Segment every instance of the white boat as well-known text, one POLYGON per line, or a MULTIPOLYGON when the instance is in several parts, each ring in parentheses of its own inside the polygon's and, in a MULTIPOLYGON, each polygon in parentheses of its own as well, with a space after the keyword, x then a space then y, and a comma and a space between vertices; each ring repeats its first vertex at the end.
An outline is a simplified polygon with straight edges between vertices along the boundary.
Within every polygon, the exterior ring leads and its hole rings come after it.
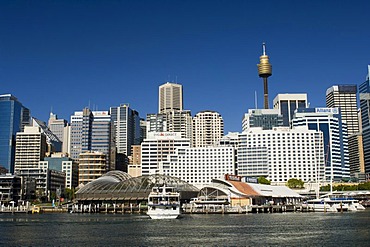
POLYGON ((308 200, 307 203, 308 207, 315 212, 337 212, 337 211, 333 206, 332 208, 332 204, 328 203, 328 201, 323 199, 311 199, 313 200, 308 200))
POLYGON ((175 188, 171 187, 161 186, 163 187, 153 187, 153 188, 148 197, 148 209, 147 213, 151 219, 177 219, 180 214, 180 193, 175 190, 175 188))

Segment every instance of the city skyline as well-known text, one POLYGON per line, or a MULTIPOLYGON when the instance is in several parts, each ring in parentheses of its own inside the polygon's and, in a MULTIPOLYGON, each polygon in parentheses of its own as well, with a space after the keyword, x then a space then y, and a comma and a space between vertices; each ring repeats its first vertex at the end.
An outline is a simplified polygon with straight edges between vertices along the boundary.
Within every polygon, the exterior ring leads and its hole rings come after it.
POLYGON ((93 110, 108 110, 112 106, 127 103, 145 119, 147 113, 156 113, 158 109, 158 87, 167 81, 180 83, 183 87, 184 110, 191 110, 192 116, 203 110, 219 111, 224 120, 225 134, 230 131, 241 131, 241 120, 244 114, 255 107, 255 94, 258 102, 257 108, 263 108, 263 84, 258 76, 257 64, 262 53, 262 43, 265 42, 274 73, 269 79, 269 103, 271 109, 273 98, 280 93, 307 93, 310 107, 325 107, 325 91, 334 84, 354 84, 358 86, 365 81, 370 54, 367 43, 369 36, 367 29, 367 10, 370 6, 366 1, 337 3, 333 1, 303 3, 291 1, 276 2, 218 1, 117 1, 106 3, 98 1, 81 2, 65 1, 55 2, 1 1, 0 6, 1 19, 0 26, 0 94, 13 94, 37 118, 46 122, 51 111, 69 121, 72 114, 88 106, 93 110))

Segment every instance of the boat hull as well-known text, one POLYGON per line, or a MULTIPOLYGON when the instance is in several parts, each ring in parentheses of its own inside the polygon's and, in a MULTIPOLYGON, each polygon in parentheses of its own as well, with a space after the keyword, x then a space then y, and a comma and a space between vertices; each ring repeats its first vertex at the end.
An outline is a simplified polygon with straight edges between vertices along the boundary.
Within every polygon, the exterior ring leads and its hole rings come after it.
POLYGON ((154 206, 156 207, 149 206, 148 210, 147 215, 149 215, 151 219, 174 219, 178 218, 180 214, 180 209, 178 205, 177 207, 176 205, 175 210, 173 206, 169 207, 162 207, 154 206))

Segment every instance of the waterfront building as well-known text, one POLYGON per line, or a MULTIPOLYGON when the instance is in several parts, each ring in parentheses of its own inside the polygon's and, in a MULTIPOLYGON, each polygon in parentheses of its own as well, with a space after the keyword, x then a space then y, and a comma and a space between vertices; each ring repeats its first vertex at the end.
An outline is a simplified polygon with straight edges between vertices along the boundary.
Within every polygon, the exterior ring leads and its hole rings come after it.
POLYGON ((40 127, 25 126, 24 131, 16 133, 16 140, 15 161, 15 165, 14 169, 15 173, 19 172, 23 169, 38 168, 39 161, 44 159, 46 152, 47 148, 46 137, 42 132, 40 127))
POLYGON ((63 119, 58 119, 57 115, 51 112, 49 117, 48 124, 49 125, 47 125, 51 132, 56 135, 59 140, 63 142, 64 138, 64 133, 65 127, 68 125, 67 120, 63 119))
POLYGON ((213 146, 217 144, 224 134, 224 122, 222 117, 219 113, 215 111, 206 110, 197 113, 193 119, 193 147, 202 147, 213 146))
POLYGON ((92 111, 88 108, 86 108, 81 111, 75 112, 71 117, 71 136, 70 155, 73 160, 78 160, 80 153, 88 151, 96 151, 103 152, 107 156, 108 162, 110 161, 111 135, 111 118, 108 111, 92 111))
POLYGON ((302 196, 285 186, 276 186, 254 183, 247 183, 243 181, 241 177, 227 174, 224 179, 215 179, 209 184, 205 186, 201 189, 197 198, 199 200, 194 202, 202 207, 211 201, 214 207, 221 206, 225 203, 229 204, 231 207, 235 207, 241 209, 241 207, 256 206, 266 205, 266 203, 277 205, 294 205, 302 203, 302 196))
POLYGON ((323 139, 326 169, 325 170, 325 181, 329 182, 332 180, 336 181, 349 180, 350 178, 349 158, 348 151, 348 141, 347 126, 342 120, 340 110, 339 108, 308 108, 304 109, 297 109, 294 117, 292 123, 293 128, 300 126, 306 126, 311 130, 323 131, 323 139))
POLYGON ((275 109, 279 109, 279 113, 283 116, 283 121, 282 126, 291 126, 290 124, 292 119, 294 115, 295 110, 299 108, 306 108, 308 107, 307 98, 307 94, 297 94, 288 93, 284 94, 279 94, 274 98, 273 103, 273 108, 275 109))
POLYGON ((243 132, 248 130, 249 128, 254 127, 262 127, 262 129, 271 129, 275 127, 278 127, 283 126, 283 117, 280 113, 278 109, 250 109, 249 108, 248 113, 245 114, 243 119, 242 122, 242 130, 243 132))
POLYGON ((17 175, 21 176, 24 182, 25 180, 28 185, 30 181, 35 181, 35 195, 30 194, 26 193, 26 197, 35 196, 39 198, 43 198, 43 202, 44 201, 50 200, 51 193, 57 193, 58 190, 65 190, 65 180, 66 176, 64 172, 56 170, 49 169, 41 166, 37 166, 39 167, 26 168, 19 170, 17 175))
POLYGON ((10 94, 0 95, 0 166, 4 167, 8 172, 13 173, 14 171, 15 149, 16 133, 23 131, 25 125, 29 125, 30 121, 30 111, 19 102, 17 98, 10 94))
POLYGON ((176 149, 182 147, 190 147, 190 139, 181 138, 181 134, 177 132, 149 132, 147 138, 141 144, 141 161, 142 175, 148 175, 155 174, 159 172, 159 163, 164 160, 166 160, 169 154, 174 154, 176 149))
POLYGON ((32 118, 32 126, 35 127, 39 127, 42 133, 46 136, 47 148, 47 156, 50 156, 51 153, 57 152, 61 152, 62 148, 62 143, 56 135, 47 127, 46 123, 38 119, 34 118, 32 118))
POLYGON ((68 189, 76 188, 78 185, 78 164, 72 159, 68 157, 61 153, 57 153, 59 154, 54 154, 53 153, 51 157, 45 157, 44 160, 39 162, 39 167, 45 169, 49 169, 54 170, 61 171, 65 173, 65 188, 70 188, 68 189))
POLYGON ((359 87, 359 92, 360 104, 361 112, 362 132, 363 149, 364 153, 364 160, 365 172, 368 179, 370 178, 370 78, 369 80, 370 74, 370 64, 368 67, 368 74, 366 78, 366 81, 362 83, 359 87))
POLYGON ((363 151, 359 149, 362 148, 362 144, 359 145, 361 140, 359 130, 358 108, 357 103, 357 85, 335 85, 327 89, 326 94, 326 106, 332 108, 336 107, 340 108, 342 119, 347 125, 348 135, 349 162, 350 166, 350 173, 352 178, 357 173, 361 172, 360 166, 361 168, 365 165, 360 163, 363 159, 359 156, 363 151))
POLYGON ((0 207, 3 205, 8 205, 12 201, 16 203, 17 205, 18 201, 22 198, 21 190, 22 192, 22 184, 21 177, 9 173, 0 175, 0 207))
POLYGON ((265 177, 275 184, 283 184, 292 178, 300 179, 306 182, 311 181, 319 182, 323 179, 325 170, 323 140, 323 133, 315 130, 310 130, 306 127, 290 129, 289 127, 276 127, 269 130, 265 130, 261 127, 255 127, 239 134, 239 141, 237 153, 237 175, 248 177, 265 177))
POLYGON ((167 158, 159 163, 159 173, 179 178, 201 189, 205 185, 210 183, 214 178, 223 178, 225 174, 235 174, 234 157, 234 147, 184 147, 186 148, 180 147, 175 150, 175 153, 167 156, 167 158))
POLYGON ((108 171, 107 167, 106 156, 104 153, 96 151, 89 151, 82 153, 79 155, 79 159, 78 172, 79 176, 78 183, 80 184, 84 184, 84 185, 100 177, 108 171))
POLYGON ((159 86, 159 113, 164 113, 168 111, 182 111, 183 109, 183 91, 182 86, 183 85, 175 83, 167 82, 164 84, 159 86))

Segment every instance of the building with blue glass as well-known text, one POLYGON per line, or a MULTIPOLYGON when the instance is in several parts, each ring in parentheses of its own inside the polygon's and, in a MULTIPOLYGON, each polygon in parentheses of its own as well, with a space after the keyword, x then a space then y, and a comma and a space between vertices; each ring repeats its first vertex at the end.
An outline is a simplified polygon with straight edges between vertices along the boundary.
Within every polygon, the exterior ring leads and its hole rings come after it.
POLYGON ((279 127, 283 126, 283 115, 281 115, 278 109, 249 109, 247 114, 246 112, 245 114, 242 121, 242 132, 246 131, 250 128, 255 127, 262 127, 262 129, 266 130, 270 130, 274 128, 275 127, 279 127))
POLYGON ((273 103, 273 108, 275 109, 279 109, 280 113, 283 117, 283 126, 290 126, 291 121, 294 115, 295 110, 299 108, 307 108, 308 106, 307 98, 307 94, 295 94, 288 93, 284 94, 279 94, 274 98, 273 103))
POLYGON ((10 94, 6 94, 4 95, 0 95, 0 166, 4 167, 8 171, 13 174, 14 170, 15 148, 16 133, 22 131, 24 126, 30 124, 30 111, 20 103, 16 97, 10 94))
POLYGON ((323 136, 325 159, 325 181, 345 181, 350 179, 349 155, 348 150, 348 139, 347 126, 342 120, 341 114, 339 108, 310 108, 302 109, 296 109, 296 111, 292 121, 292 127, 306 126, 311 130, 315 130, 323 132, 323 136))
POLYGON ((370 73, 370 64, 368 67, 368 74, 365 82, 364 82, 359 86, 359 90, 360 106, 361 110, 362 130, 363 149, 364 153, 365 172, 369 178, 370 174, 370 79, 369 81, 370 73))

